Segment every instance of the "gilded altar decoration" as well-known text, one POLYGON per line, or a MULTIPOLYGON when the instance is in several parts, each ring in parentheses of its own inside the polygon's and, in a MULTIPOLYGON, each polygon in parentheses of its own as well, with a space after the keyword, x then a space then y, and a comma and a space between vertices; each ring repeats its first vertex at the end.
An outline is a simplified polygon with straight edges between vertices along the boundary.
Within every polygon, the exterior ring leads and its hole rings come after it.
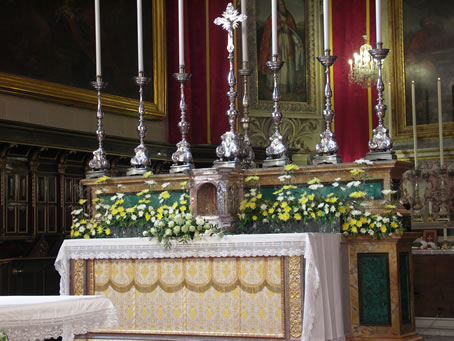
POLYGON ((289 257, 289 304, 290 336, 295 339, 301 337, 302 333, 302 301, 301 297, 302 293, 301 280, 302 272, 301 261, 301 257, 297 256, 292 256, 294 257, 289 257))
POLYGON ((76 295, 84 295, 85 293, 85 289, 84 291, 85 285, 84 286, 85 280, 85 260, 81 259, 77 259, 73 261, 73 270, 72 274, 73 278, 72 284, 73 282, 73 294, 76 295))

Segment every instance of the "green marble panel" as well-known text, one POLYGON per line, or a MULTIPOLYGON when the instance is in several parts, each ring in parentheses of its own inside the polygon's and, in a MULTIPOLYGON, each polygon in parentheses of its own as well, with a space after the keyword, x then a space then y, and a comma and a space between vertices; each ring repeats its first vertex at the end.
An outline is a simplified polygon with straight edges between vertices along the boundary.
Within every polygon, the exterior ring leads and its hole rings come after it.
MULTIPOLYGON (((139 200, 144 199, 144 196, 137 196, 137 193, 124 193, 125 195, 121 198, 124 200, 123 207, 132 207, 139 204, 139 200)), ((167 204, 172 203, 178 200, 183 191, 181 190, 175 190, 171 191, 168 191, 170 196, 167 200, 167 204)), ((150 192, 151 196, 150 201, 150 205, 156 208, 160 206, 159 200, 159 196, 161 192, 150 192)), ((108 195, 100 195, 99 197, 105 200, 105 203, 112 205, 116 201, 112 199, 115 194, 110 194, 108 195)), ((162 190, 165 191, 165 189, 162 190)))
POLYGON ((358 277, 358 289, 360 321, 360 325, 377 326, 391 326, 390 292, 389 269, 389 257, 388 253, 357 253, 358 277))
POLYGON ((399 256, 399 267, 401 302, 402 319, 402 323, 411 323, 410 290, 411 286, 410 279, 409 252, 402 252, 399 256))

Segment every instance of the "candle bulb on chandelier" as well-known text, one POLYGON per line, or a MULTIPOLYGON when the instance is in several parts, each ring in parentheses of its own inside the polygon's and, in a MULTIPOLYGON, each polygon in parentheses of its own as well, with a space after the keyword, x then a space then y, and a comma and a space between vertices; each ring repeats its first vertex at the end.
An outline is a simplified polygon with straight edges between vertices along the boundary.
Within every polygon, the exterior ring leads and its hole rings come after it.
POLYGON ((416 120, 416 114, 415 93, 415 83, 416 82, 412 81, 411 86, 411 92, 412 112, 412 124, 413 132, 414 152, 414 163, 415 171, 418 167, 417 153, 417 149, 416 120))
POLYGON ((440 156, 440 168, 443 169, 444 167, 444 154, 443 133, 443 127, 442 108, 441 87, 441 80, 442 79, 438 78, 437 83, 438 106, 438 116, 439 132, 439 136, 440 156))
POLYGON ((329 36, 329 0, 323 0, 323 19, 324 39, 324 49, 325 51, 330 49, 329 36))
POLYGON ((101 61, 101 39, 100 18, 100 0, 95 0, 95 31, 96 53, 96 75, 97 81, 101 79, 102 74, 101 61))
MULTIPOLYGON (((247 36, 247 23, 245 19, 242 23, 241 29, 242 37, 242 62, 248 62, 248 55, 247 36)), ((246 15, 246 9, 247 3, 246 5, 247 0, 241 0, 241 10, 242 14, 246 15)))
POLYGON ((179 67, 183 69, 185 64, 184 59, 184 7, 183 0, 178 0, 178 13, 179 43, 179 67))
POLYGON ((277 0, 271 0, 272 23, 272 55, 277 57, 278 53, 278 45, 277 18, 278 13, 277 8, 277 0))
POLYGON ((381 0, 376 0, 375 4, 376 8, 376 43, 382 43, 381 30, 381 0))
POLYGON ((137 21, 138 43, 138 69, 139 75, 144 73, 144 69, 143 60, 143 38, 142 17, 142 0, 137 0, 137 21))

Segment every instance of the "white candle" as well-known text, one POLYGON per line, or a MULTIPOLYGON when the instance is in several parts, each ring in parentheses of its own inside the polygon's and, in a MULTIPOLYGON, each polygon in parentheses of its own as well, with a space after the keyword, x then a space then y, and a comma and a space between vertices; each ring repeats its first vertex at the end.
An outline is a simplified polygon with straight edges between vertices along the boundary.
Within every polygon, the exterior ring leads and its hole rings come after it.
MULTIPOLYGON (((247 22, 245 19, 242 23, 242 30, 241 28, 242 34, 242 61, 244 62, 248 62, 248 58, 247 29, 247 22)), ((247 0, 241 0, 241 8, 242 14, 246 15, 246 9, 247 3, 246 5, 247 0)))
POLYGON ((277 0, 271 0, 272 23, 272 55, 278 55, 278 51, 277 22, 277 14, 278 16, 277 7, 277 0))
POLYGON ((443 240, 447 240, 447 229, 445 226, 443 229, 443 240))
POLYGON ((377 44, 381 42, 382 42, 381 33, 381 0, 376 0, 375 4, 376 8, 376 42, 377 44))
POLYGON ((416 115, 415 94, 415 83, 416 82, 412 81, 411 86, 411 91, 412 111, 412 124, 413 132, 414 152, 414 162, 415 168, 416 170, 418 165, 417 156, 417 144, 416 123, 416 115))
POLYGON ((137 21, 138 41, 138 69, 139 73, 143 73, 144 71, 143 58, 143 39, 142 18, 142 0, 137 0, 137 21))
POLYGON ((324 41, 324 50, 326 50, 330 49, 329 34, 329 0, 323 0, 323 17, 324 41))
POLYGON ((96 52, 96 75, 97 77, 101 77, 102 73, 101 62, 101 39, 100 18, 100 0, 95 0, 95 30, 96 52))
POLYGON ((391 86, 391 82, 388 82, 388 98, 389 108, 388 112, 389 112, 388 116, 389 124, 389 135, 392 139, 392 103, 391 86))
POLYGON ((179 39, 179 63, 180 67, 184 67, 185 64, 184 59, 184 7, 183 0, 178 0, 178 11, 179 39))
POLYGON ((441 86, 441 80, 442 79, 438 78, 437 83, 438 104, 438 116, 439 132, 439 136, 440 156, 440 168, 444 168, 444 155, 443 134, 443 128, 442 107, 441 86))

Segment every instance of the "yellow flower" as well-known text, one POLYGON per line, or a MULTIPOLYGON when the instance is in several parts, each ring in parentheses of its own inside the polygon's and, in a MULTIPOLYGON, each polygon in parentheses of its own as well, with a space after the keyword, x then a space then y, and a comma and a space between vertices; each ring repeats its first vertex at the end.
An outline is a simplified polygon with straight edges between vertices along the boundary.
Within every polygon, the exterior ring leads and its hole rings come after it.
POLYGON ((180 183, 180 185, 181 187, 185 187, 187 185, 187 181, 184 181, 180 183))
POLYGON ((117 215, 118 211, 117 209, 112 209, 112 215, 117 215))
POLYGON ((375 224, 373 223, 372 223, 368 226, 372 229, 375 228, 375 224))
POLYGON ((87 224, 87 221, 86 220, 82 220, 81 219, 80 224, 83 225, 87 224))
POLYGON ((122 212, 124 212, 124 207, 118 207, 118 211, 121 213, 122 212))
POLYGON ((244 210, 246 207, 246 205, 248 201, 246 199, 244 200, 240 203, 240 211, 244 211, 244 210))
POLYGON ((175 202, 172 206, 173 209, 176 209, 178 206, 178 202, 175 202))
POLYGON ((367 195, 365 194, 367 193, 360 191, 356 192, 352 192, 349 196, 349 197, 354 198, 363 198, 367 195))
POLYGON ((297 165, 293 164, 288 164, 284 166, 285 171, 289 172, 290 171, 299 170, 299 167, 297 165))
POLYGON ((364 173, 364 170, 362 169, 356 168, 354 169, 353 169, 349 172, 354 176, 356 176, 362 173, 364 173))
POLYGON ((97 229, 97 233, 100 234, 102 233, 103 229, 100 225, 97 229))
POLYGON ((260 192, 256 197, 258 198, 256 199, 261 199, 262 198, 262 194, 260 192))
POLYGON ((281 205, 282 208, 284 208, 288 206, 288 203, 286 202, 282 202, 281 205))
POLYGON ((85 204, 87 200, 83 199, 80 199, 79 201, 79 205, 81 205, 85 204))
POLYGON ((247 203, 246 207, 248 208, 255 209, 256 207, 256 206, 255 202, 251 202, 247 203))
POLYGON ((88 234, 84 234, 84 239, 89 239, 90 237, 90 235, 88 234))
POLYGON ((165 191, 161 193, 161 197, 164 199, 168 199, 170 196, 168 192, 169 191, 165 191))
POLYGON ((267 215, 268 217, 268 212, 266 211, 264 211, 263 210, 262 215, 266 217, 267 215))
POLYGON ((160 220, 161 220, 163 216, 162 213, 158 213, 156 216, 157 219, 160 220))
POLYGON ((311 216, 314 220, 316 217, 316 216, 314 212, 311 212, 311 216))
POLYGON ((297 212, 294 216, 294 219, 297 220, 297 221, 302 219, 302 216, 298 213, 297 212))
POLYGON ((310 185, 314 184, 318 184, 320 183, 320 179, 319 179, 316 177, 315 177, 309 181, 308 184, 310 185))
POLYGON ((289 211, 290 213, 291 209, 289 206, 287 206, 283 209, 284 211, 284 212, 288 213, 289 211))
POLYGON ((187 201, 185 200, 180 200, 180 204, 183 205, 187 204, 187 201))
POLYGON ((110 228, 106 228, 105 230, 105 234, 107 235, 110 235, 111 231, 110 228))
POLYGON ((391 222, 391 227, 393 228, 397 228, 398 226, 398 224, 394 221, 391 222))
POLYGON ((351 219, 350 222, 351 225, 356 225, 357 221, 356 219, 351 219))
POLYGON ((278 202, 274 202, 273 205, 273 207, 276 207, 280 204, 278 202))
POLYGON ((349 224, 348 223, 344 223, 342 226, 344 232, 345 231, 349 229, 349 224))
POLYGON ((133 207, 127 208, 126 212, 127 211, 129 213, 133 213, 135 211, 136 207, 135 206, 133 207))
POLYGON ((380 228, 380 230, 382 233, 386 233, 387 229, 387 226, 383 224, 380 228))
POLYGON ((79 231, 75 231, 74 233, 74 237, 79 237, 80 235, 79 231))
POLYGON ((274 213, 275 209, 272 207, 273 208, 269 208, 268 212, 271 214, 274 213))
POLYGON ((308 202, 308 198, 306 197, 301 197, 299 200, 300 203, 303 204, 307 203, 308 202))
POLYGON ((253 215, 255 216, 252 216, 252 218, 255 222, 257 220, 257 216, 253 215))
POLYGON ((248 176, 247 178, 246 176, 245 182, 256 181, 260 180, 259 179, 259 177, 257 176, 248 176))
POLYGON ((323 211, 319 210, 318 209, 317 214, 319 217, 323 215, 323 211))
POLYGON ((97 184, 105 182, 110 178, 108 176, 104 176, 99 178, 98 178, 95 183, 97 184))
POLYGON ((284 221, 284 222, 290 219, 290 215, 287 213, 282 213, 284 214, 280 214, 278 215, 280 220, 284 221))
POLYGON ((366 223, 367 222, 367 218, 363 216, 363 217, 360 218, 360 220, 362 223, 366 223))
POLYGON ((325 200, 325 201, 329 203, 333 203, 337 202, 337 197, 331 197, 325 200))
POLYGON ((343 206, 342 205, 339 209, 340 214, 341 213, 345 213, 346 211, 345 207, 343 206))
POLYGON ((356 224, 357 227, 362 227, 362 225, 363 225, 361 221, 357 221, 356 224))
POLYGON ((147 178, 151 177, 152 173, 153 172, 149 171, 145 173, 144 173, 143 177, 147 178))
POLYGON ((352 229, 351 229, 353 233, 357 233, 358 232, 357 227, 353 226, 352 225, 352 229))
POLYGON ((127 216, 126 215, 126 213, 127 212, 124 211, 120 212, 120 216, 123 217, 127 216))
POLYGON ((309 200, 313 201, 315 197, 315 195, 314 194, 310 194, 308 197, 309 200))
POLYGON ((293 185, 284 185, 283 188, 283 190, 294 189, 298 188, 297 187, 293 185))
POLYGON ((383 207, 386 209, 395 209, 396 207, 397 206, 390 204, 388 204, 383 207))
POLYGON ((182 212, 186 211, 186 207, 184 206, 180 206, 179 208, 181 212, 182 212))

